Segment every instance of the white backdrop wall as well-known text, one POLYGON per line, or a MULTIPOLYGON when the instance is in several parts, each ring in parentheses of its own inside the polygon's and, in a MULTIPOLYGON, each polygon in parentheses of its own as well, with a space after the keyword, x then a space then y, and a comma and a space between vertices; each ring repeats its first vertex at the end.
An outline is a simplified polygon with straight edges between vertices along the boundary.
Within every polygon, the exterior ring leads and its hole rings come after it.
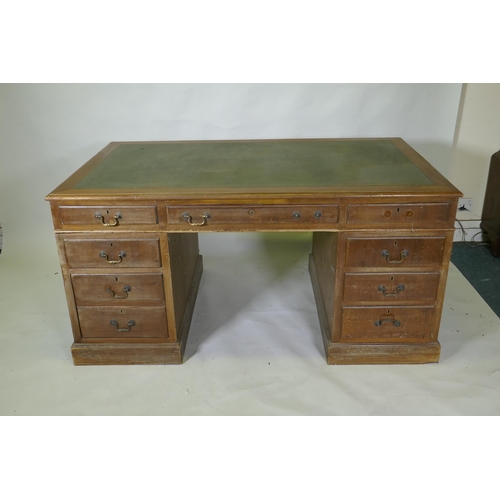
POLYGON ((461 84, 2 84, 0 90, 0 216, 4 231, 4 250, 1 259, 14 252, 19 257, 34 258, 43 251, 56 252, 48 204, 43 197, 110 141, 133 140, 298 138, 315 137, 372 137, 395 136, 402 137, 445 175, 449 175, 450 160, 461 90, 461 84))

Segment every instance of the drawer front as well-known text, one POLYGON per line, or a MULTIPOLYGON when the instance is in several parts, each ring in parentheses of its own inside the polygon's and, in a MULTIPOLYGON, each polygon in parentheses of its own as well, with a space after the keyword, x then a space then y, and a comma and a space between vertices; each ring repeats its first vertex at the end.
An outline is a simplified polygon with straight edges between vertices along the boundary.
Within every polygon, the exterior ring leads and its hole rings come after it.
POLYGON ((342 311, 342 318, 341 341, 352 342, 378 342, 382 343, 401 342, 418 342, 430 340, 433 323, 434 313, 434 307, 420 307, 398 306, 386 307, 344 307, 342 311))
POLYGON ((449 203, 424 203, 420 204, 350 204, 347 208, 347 224, 372 224, 377 226, 381 226, 394 224, 412 226, 426 226, 447 225, 448 221, 452 226, 452 221, 449 221, 449 203))
POLYGON ((347 244, 346 267, 369 267, 382 268, 413 267, 441 267, 445 241, 444 237, 397 237, 395 238, 347 238, 347 244))
POLYGON ((146 274, 74 274, 71 276, 75 297, 77 304, 91 304, 126 305, 137 302, 164 301, 163 276, 159 273, 148 273, 146 274))
POLYGON ((101 228, 106 227, 125 227, 130 225, 151 224, 158 224, 157 207, 155 206, 59 206, 60 217, 62 225, 89 225, 101 228))
POLYGON ((160 267, 160 262, 159 239, 65 239, 66 256, 70 267, 75 268, 105 268, 109 269, 122 268, 160 267))
POLYGON ((198 206, 167 207, 168 224, 186 227, 194 226, 198 227, 202 226, 211 227, 219 225, 243 225, 266 224, 286 224, 291 226, 305 224, 336 224, 338 220, 338 205, 326 205, 310 206, 299 205, 267 206, 259 205, 255 206, 230 206, 220 207, 198 206))
POLYGON ((166 315, 165 307, 122 307, 104 306, 102 307, 79 307, 78 310, 82 339, 101 338, 125 339, 128 338, 168 338, 166 315))
POLYGON ((440 274, 436 273, 346 273, 344 280, 344 302, 388 302, 411 301, 434 301, 436 297, 440 274))

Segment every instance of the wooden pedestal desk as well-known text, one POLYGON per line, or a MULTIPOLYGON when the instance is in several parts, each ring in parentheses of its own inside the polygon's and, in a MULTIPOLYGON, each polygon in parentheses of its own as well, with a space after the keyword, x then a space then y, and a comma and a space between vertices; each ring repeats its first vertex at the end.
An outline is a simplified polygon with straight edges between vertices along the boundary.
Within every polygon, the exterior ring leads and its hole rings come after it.
POLYGON ((438 335, 458 200, 461 193, 399 137, 379 139, 336 139, 244 141, 112 142, 46 197, 50 203, 74 338, 72 353, 75 365, 110 364, 178 364, 182 361, 202 271, 202 261, 198 246, 198 233, 208 231, 305 231, 313 233, 309 267, 328 364, 426 363, 439 361, 440 349, 438 335))

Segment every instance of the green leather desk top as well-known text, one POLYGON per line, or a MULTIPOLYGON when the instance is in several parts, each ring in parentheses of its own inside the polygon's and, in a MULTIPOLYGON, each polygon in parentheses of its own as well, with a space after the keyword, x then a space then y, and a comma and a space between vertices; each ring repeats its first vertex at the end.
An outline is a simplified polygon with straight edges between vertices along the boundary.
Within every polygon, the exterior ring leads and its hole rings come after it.
POLYGON ((282 193, 302 193, 371 192, 444 193, 456 195, 460 193, 425 160, 400 138, 384 138, 380 139, 325 139, 222 141, 137 142, 111 143, 49 195, 48 199, 76 196, 96 196, 105 194, 163 193, 177 197, 187 193, 235 194, 282 193))
POLYGON ((431 185, 431 181, 389 140, 361 141, 331 142, 327 141, 231 142, 221 142, 141 144, 121 144, 79 183, 75 187, 79 189, 103 188, 107 189, 168 187, 173 188, 304 187, 367 185, 375 186, 390 185, 431 185))

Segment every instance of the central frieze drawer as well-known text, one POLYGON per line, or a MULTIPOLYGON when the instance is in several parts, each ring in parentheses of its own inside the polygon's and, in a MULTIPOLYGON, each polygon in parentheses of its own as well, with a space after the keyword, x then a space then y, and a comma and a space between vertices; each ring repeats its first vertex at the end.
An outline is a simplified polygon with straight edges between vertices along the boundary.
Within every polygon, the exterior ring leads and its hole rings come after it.
POLYGON ((163 279, 162 274, 158 273, 134 274, 128 273, 126 274, 72 274, 71 278, 77 304, 92 304, 125 305, 138 302, 164 301, 164 296, 163 279))
POLYGON ((442 263, 443 253, 445 241, 445 237, 423 237, 379 238, 358 238, 352 237, 347 239, 346 267, 382 268, 391 267, 439 267, 442 263))
POLYGON ((418 342, 430 340, 434 315, 434 307, 430 306, 426 307, 394 306, 392 307, 383 306, 379 307, 343 307, 342 312, 342 320, 341 341, 352 342, 418 342))
POLYGON ((387 302, 410 301, 434 301, 436 298, 440 274, 436 273, 346 273, 344 279, 344 294, 343 298, 344 302, 387 302))
POLYGON ((66 255, 70 268, 104 268, 111 269, 120 268, 161 267, 159 245, 159 240, 155 238, 147 239, 79 239, 67 238, 65 242, 66 255))
POLYGON ((336 224, 338 220, 338 205, 298 205, 266 206, 259 205, 255 206, 226 206, 222 207, 200 206, 167 207, 167 217, 169 225, 190 226, 208 226, 249 224, 247 225, 264 224, 289 224, 290 226, 304 224, 336 224))
POLYGON ((121 227, 130 225, 151 224, 158 224, 157 210, 156 206, 59 206, 59 212, 62 225, 91 225, 98 228, 107 227, 121 227))
POLYGON ((166 315, 165 307, 104 307, 78 307, 78 313, 80 324, 81 335, 83 339, 98 338, 111 338, 115 339, 130 338, 168 338, 166 315))
POLYGON ((373 224, 381 226, 386 225, 393 224, 413 226, 426 225, 447 225, 449 218, 449 203, 422 203, 420 204, 350 204, 347 208, 347 224, 373 224))

